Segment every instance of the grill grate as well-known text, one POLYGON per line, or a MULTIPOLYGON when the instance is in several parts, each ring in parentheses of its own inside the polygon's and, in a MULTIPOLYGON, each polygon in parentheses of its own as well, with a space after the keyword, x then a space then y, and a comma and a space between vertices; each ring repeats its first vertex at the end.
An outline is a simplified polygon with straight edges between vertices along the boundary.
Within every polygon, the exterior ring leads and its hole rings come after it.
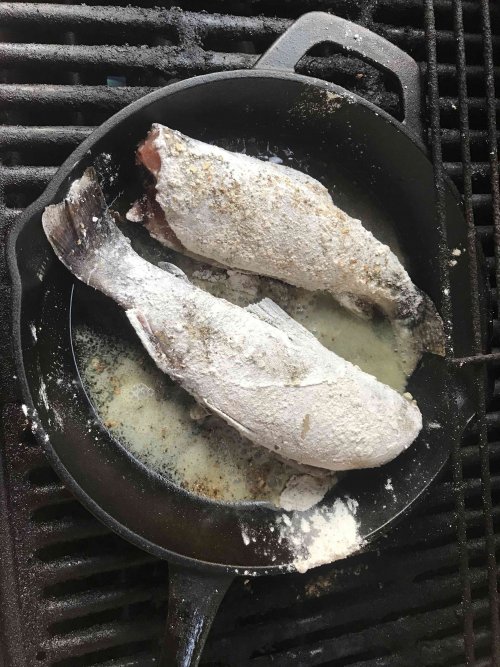
MULTIPOLYGON (((497 287, 500 268, 500 198, 498 180, 498 138, 499 82, 500 10, 493 2, 457 0, 295 0, 184 0, 181 9, 158 9, 151 1, 135 2, 135 7, 57 4, 0 3, 0 244, 22 208, 39 195, 65 157, 106 117, 156 87, 204 72, 252 66, 259 54, 303 12, 322 8, 376 30, 415 57, 428 84, 428 125, 435 166, 438 208, 441 179, 446 170, 463 192, 472 268, 476 262, 476 236, 484 249, 494 312, 493 347, 487 363, 497 379, 491 405, 478 393, 478 422, 453 455, 452 465, 418 510, 371 551, 311 573, 235 582, 224 601, 205 650, 204 665, 261 666, 321 665, 331 667, 500 665, 496 557, 500 544, 500 362, 497 287), (109 76, 124 77, 125 86, 106 86, 109 76)), ((117 538, 82 509, 53 473, 24 423, 8 340, 8 316, 0 317, 0 398, 3 404, 0 479, 0 627, 3 639, 0 645, 6 667, 91 665, 125 667, 152 665, 156 640, 163 627, 166 602, 166 566, 117 538)), ((399 101, 394 82, 370 66, 323 46, 302 59, 298 71, 341 83, 399 117, 399 101)), ((0 306, 7 314, 10 298, 6 266, 0 260, 0 306)), ((478 377, 486 372, 479 335, 471 354, 478 377)), ((472 271, 470 287, 478 302, 479 269, 472 271)))

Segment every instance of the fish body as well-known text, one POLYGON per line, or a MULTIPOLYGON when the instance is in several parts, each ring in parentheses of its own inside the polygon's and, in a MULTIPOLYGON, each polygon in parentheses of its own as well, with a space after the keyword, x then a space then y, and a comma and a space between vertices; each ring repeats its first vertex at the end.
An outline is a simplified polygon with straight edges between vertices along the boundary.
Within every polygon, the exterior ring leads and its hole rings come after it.
POLYGON ((42 219, 45 232, 58 257, 79 279, 106 294, 122 306, 144 346, 159 368, 175 380, 205 408, 219 416, 253 442, 300 463, 333 470, 378 466, 395 457, 413 442, 423 425, 417 405, 322 346, 316 338, 268 299, 244 309, 213 296, 191 284, 178 268, 168 265, 165 270, 151 264, 136 254, 113 222, 92 169, 87 170, 82 178, 73 184, 68 196, 62 203, 47 207, 42 219))
POLYGON ((364 228, 360 220, 354 219, 335 205, 327 189, 315 179, 290 167, 235 153, 191 138, 156 123, 144 143, 139 147, 138 158, 154 176, 156 182, 155 203, 150 195, 133 207, 126 217, 143 223, 155 239, 177 251, 207 259, 218 265, 269 276, 312 291, 327 290, 344 306, 362 316, 369 316, 380 311, 392 322, 400 336, 410 332, 421 351, 443 353, 444 341, 442 321, 429 297, 416 287, 394 253, 364 228))

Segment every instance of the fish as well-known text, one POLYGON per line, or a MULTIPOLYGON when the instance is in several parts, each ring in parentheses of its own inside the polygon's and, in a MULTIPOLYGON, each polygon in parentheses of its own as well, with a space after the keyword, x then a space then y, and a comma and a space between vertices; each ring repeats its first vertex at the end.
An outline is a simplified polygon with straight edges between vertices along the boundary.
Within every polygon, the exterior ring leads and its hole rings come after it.
POLYGON ((422 427, 422 414, 415 403, 324 347, 312 334, 268 298, 244 308, 210 294, 192 284, 178 267, 164 262, 161 268, 139 256, 117 226, 112 212, 107 206, 94 169, 89 167, 81 177, 73 182, 65 199, 46 208, 42 216, 43 229, 58 258, 81 281, 105 294, 121 306, 141 342, 158 367, 192 395, 203 408, 218 416, 252 442, 298 463, 331 470, 341 470, 378 466, 396 457, 414 441, 422 427))
POLYGON ((160 124, 155 124, 137 150, 137 159, 152 175, 154 183, 140 200, 134 203, 126 216, 130 221, 142 223, 153 238, 172 249, 219 266, 271 277, 311 291, 328 291, 344 307, 362 317, 371 317, 380 313, 391 322, 397 341, 403 342, 402 349, 406 349, 409 339, 417 353, 444 354, 444 329, 442 320, 432 300, 416 286, 395 254, 362 225, 361 221, 350 216, 335 205, 327 188, 311 176, 287 166, 233 152, 192 138, 160 124))

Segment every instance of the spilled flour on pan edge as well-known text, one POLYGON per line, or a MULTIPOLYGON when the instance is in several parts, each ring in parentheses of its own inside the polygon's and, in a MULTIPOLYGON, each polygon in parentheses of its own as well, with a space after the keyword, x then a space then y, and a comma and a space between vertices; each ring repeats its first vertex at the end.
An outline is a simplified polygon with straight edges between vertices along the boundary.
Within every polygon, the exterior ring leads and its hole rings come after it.
MULTIPOLYGON (((345 558, 360 550, 366 544, 359 531, 359 523, 356 517, 358 505, 356 500, 350 498, 338 499, 329 507, 316 507, 307 512, 297 511, 279 516, 269 528, 271 533, 276 533, 278 544, 284 546, 290 554, 289 570, 304 573, 313 568, 345 558)), ((241 525, 242 543, 247 546, 254 542, 266 557, 271 555, 274 546, 262 539, 261 531, 246 525, 241 525)), ((275 561, 277 556, 273 555, 271 560, 275 561)))
POLYGON ((280 496, 280 506, 287 511, 293 510, 304 511, 312 507, 322 500, 328 491, 333 485, 334 481, 333 476, 329 476, 325 475, 317 477, 305 474, 292 476, 288 481, 280 496))
POLYGON ((298 572, 303 573, 315 567, 345 558, 361 548, 363 544, 355 514, 357 509, 357 502, 351 499, 343 500, 337 499, 331 508, 318 508, 308 515, 293 513, 291 517, 285 515, 281 518, 280 533, 280 538, 287 542, 293 554, 293 566, 298 572))

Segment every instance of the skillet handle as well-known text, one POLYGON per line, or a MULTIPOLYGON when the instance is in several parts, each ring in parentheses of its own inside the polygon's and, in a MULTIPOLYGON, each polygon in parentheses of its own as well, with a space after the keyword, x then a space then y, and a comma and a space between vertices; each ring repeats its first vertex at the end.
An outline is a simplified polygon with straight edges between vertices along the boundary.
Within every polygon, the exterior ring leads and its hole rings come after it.
POLYGON ((404 110, 404 124, 420 138, 422 137, 421 110, 421 91, 420 72, 417 63, 406 53, 379 35, 359 25, 325 12, 310 12, 302 16, 291 25, 258 60, 254 67, 258 69, 267 69, 293 72, 296 65, 303 55, 314 46, 325 42, 329 42, 342 47, 354 55, 395 75, 401 87, 404 110))
POLYGON ((199 662, 207 636, 221 601, 234 577, 230 575, 212 575, 169 563, 169 585, 168 612, 165 633, 162 646, 159 667, 196 667, 199 662))

